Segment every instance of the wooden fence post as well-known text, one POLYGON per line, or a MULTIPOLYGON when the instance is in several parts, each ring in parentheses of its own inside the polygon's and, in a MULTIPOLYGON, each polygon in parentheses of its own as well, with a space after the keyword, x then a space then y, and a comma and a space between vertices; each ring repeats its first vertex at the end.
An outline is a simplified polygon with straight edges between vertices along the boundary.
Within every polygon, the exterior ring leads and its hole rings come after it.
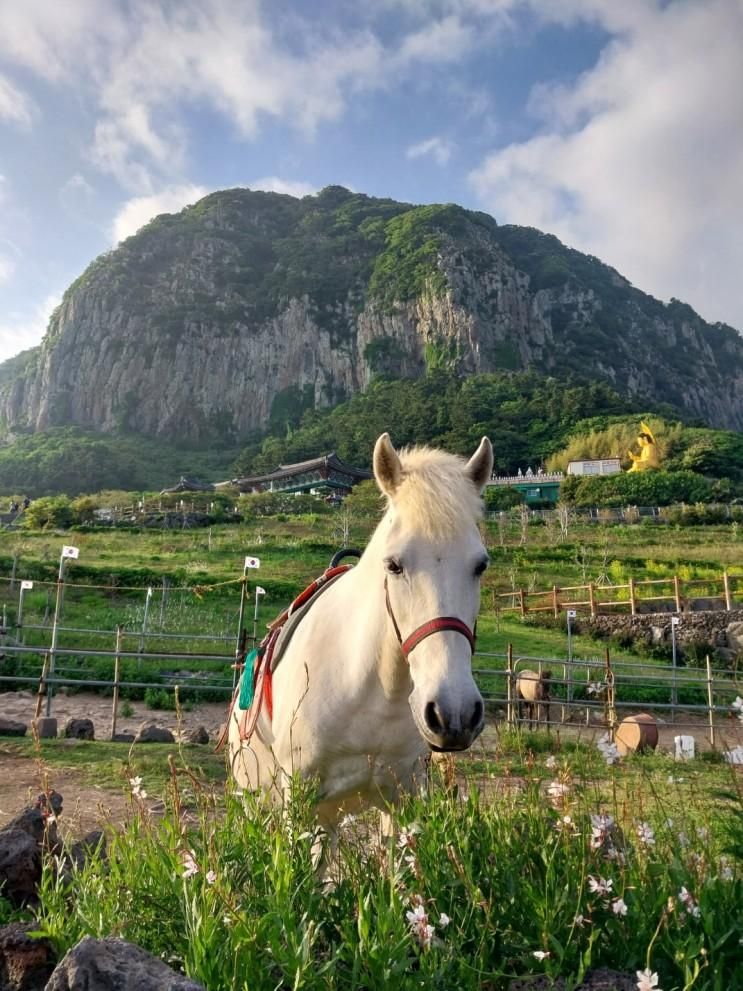
POLYGON ((723 585, 725 601, 725 606, 727 611, 731 611, 733 607, 729 576, 726 570, 723 573, 723 585))
POLYGON ((636 606, 635 583, 634 579, 630 577, 628 582, 629 590, 629 596, 631 615, 634 616, 636 615, 636 606))
POLYGON ((674 587, 674 593, 676 613, 680 613, 682 608, 681 597, 680 578, 675 574, 673 579, 674 587))
POLYGON ((515 726, 513 695, 513 648, 510 641, 507 646, 507 672, 506 676, 507 680, 507 723, 509 727, 515 726))
POLYGON ((42 668, 38 687, 34 721, 38 720, 41 714, 42 705, 43 699, 47 689, 46 684, 46 678, 48 669, 49 657, 48 653, 44 653, 42 668))
POLYGON ((113 694, 110 737, 113 740, 116 734, 117 712, 119 699, 120 677, 120 654, 122 645, 123 631, 123 627, 118 624, 116 635, 113 694))
POLYGON ((555 585, 553 585, 552 594, 552 600, 554 617, 557 618, 559 615, 560 607, 559 609, 558 592, 558 587, 555 585))
POLYGON ((594 583, 590 582, 588 586, 589 598, 590 614, 593 619, 596 615, 596 609, 595 590, 594 583))
POLYGON ((526 612, 525 593, 523 588, 519 590, 519 604, 521 616, 524 619, 526 612))
POLYGON ((615 688, 614 675, 611 665, 609 648, 605 648, 605 667, 606 699, 605 716, 611 741, 614 741, 617 719, 615 703, 615 688))

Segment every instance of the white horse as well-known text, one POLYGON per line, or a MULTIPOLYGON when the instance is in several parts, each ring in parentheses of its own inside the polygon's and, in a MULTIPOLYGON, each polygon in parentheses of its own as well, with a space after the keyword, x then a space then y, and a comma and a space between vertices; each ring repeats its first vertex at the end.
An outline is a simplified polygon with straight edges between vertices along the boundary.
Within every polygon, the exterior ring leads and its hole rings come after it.
POLYGON ((236 703, 229 720, 229 751, 232 773, 239 787, 283 793, 294 771, 318 780, 318 819, 333 833, 340 817, 368 803, 383 809, 422 781, 428 752, 465 750, 484 728, 484 706, 470 669, 480 597, 480 577, 489 563, 477 526, 482 514, 481 492, 491 476, 494 452, 485 437, 469 462, 444 452, 419 447, 397 454, 385 432, 376 443, 373 462, 375 479, 388 501, 387 510, 358 563, 318 596, 297 626, 273 675, 271 720, 264 705, 249 743, 240 738, 244 712, 236 703))

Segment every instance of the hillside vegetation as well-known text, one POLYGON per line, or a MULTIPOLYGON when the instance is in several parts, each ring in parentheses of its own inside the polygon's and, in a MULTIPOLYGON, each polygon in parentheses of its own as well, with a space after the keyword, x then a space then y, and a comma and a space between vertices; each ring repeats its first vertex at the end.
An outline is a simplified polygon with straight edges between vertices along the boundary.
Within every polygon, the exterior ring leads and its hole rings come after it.
POLYGON ((612 268, 534 229, 499 225, 492 217, 451 204, 412 205, 332 187, 303 198, 239 189, 215 192, 177 214, 159 216, 115 249, 95 260, 69 288, 51 319, 44 344, 0 368, 0 437, 69 426, 111 434, 138 434, 196 447, 235 448, 291 411, 330 407, 367 389, 375 375, 416 380, 437 369, 461 376, 528 369, 546 375, 607 384, 642 408, 658 410, 664 403, 707 424, 738 429, 743 426, 743 340, 731 326, 710 324, 677 299, 665 304, 641 292, 612 268))
MULTIPOLYGON (((307 409, 296 394, 276 409, 267 437, 258 436, 239 453, 226 449, 193 450, 134 435, 105 435, 65 427, 23 437, 0 450, 0 494, 37 496, 63 493, 74 495, 113 488, 134 491, 157 491, 186 475, 212 481, 271 470, 281 463, 292 463, 336 451, 341 458, 360 467, 368 467, 376 437, 389 430, 396 445, 429 444, 469 456, 485 434, 494 442, 496 474, 511 474, 530 465, 563 470, 572 458, 621 456, 635 442, 641 418, 648 420, 656 435, 667 472, 690 472, 697 481, 694 498, 681 488, 675 501, 731 497, 743 484, 743 434, 685 425, 666 410, 660 415, 647 412, 602 383, 585 384, 527 372, 475 375, 463 379, 452 372, 438 369, 417 380, 374 379, 367 391, 328 410, 307 409), (713 491, 699 476, 730 480, 730 486, 713 491)), ((629 488, 619 504, 636 503, 629 488)), ((665 504, 668 500, 660 496, 646 504, 665 504)), ((638 486, 651 484, 634 481, 619 483, 638 486)))

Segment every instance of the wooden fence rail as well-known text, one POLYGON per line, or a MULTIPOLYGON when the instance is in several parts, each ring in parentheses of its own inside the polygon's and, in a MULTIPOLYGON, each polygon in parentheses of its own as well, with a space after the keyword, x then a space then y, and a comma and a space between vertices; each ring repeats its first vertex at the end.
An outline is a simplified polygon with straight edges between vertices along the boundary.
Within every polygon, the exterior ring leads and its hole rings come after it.
POLYGON ((540 590, 514 589, 508 592, 494 592, 494 605, 501 612, 515 611, 524 616, 528 613, 551 612, 556 617, 568 608, 587 612, 593 617, 601 613, 628 610, 631 615, 636 615, 639 607, 646 603, 663 601, 672 603, 674 612, 693 611, 695 598, 720 599, 720 608, 730 611, 743 606, 743 579, 723 572, 719 578, 701 579, 683 579, 676 575, 667 578, 637 580, 630 578, 628 582, 612 585, 591 583, 540 590), (668 586, 668 592, 660 594, 643 594, 644 588, 652 592, 658 586, 668 586), (691 594, 694 589, 707 589, 707 595, 691 594), (604 598, 610 592, 613 598, 604 598))

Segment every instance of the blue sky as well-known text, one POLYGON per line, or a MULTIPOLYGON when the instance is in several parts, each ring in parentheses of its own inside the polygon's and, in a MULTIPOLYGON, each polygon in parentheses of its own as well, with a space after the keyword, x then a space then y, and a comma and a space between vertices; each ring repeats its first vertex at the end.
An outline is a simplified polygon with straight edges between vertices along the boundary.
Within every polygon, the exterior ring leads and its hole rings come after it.
POLYGON ((705 317, 743 327, 743 236, 743 4, 736 0, 313 0, 28 0, 0 0, 0 360, 40 341, 50 309, 88 262, 160 212, 177 210, 215 189, 239 185, 304 195, 336 182, 362 192, 416 202, 454 202, 490 212, 499 221, 537 226, 615 266, 637 286, 663 299, 675 296, 693 304, 705 317))

